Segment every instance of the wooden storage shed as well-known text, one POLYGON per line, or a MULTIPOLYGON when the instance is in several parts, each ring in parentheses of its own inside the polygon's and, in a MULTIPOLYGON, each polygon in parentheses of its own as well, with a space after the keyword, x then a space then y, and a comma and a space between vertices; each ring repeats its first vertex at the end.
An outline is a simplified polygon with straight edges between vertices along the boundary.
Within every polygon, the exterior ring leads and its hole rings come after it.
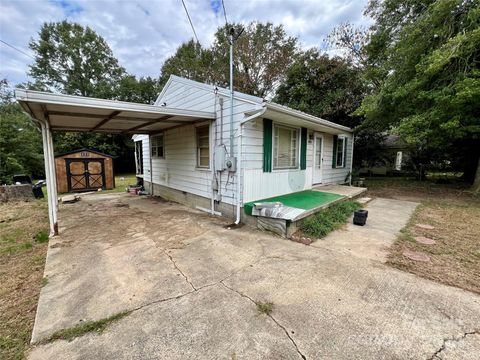
POLYGON ((81 149, 79 150, 62 154, 55 157, 55 164, 58 192, 78 192, 102 189, 106 190, 115 188, 113 165, 113 157, 91 149, 81 149))

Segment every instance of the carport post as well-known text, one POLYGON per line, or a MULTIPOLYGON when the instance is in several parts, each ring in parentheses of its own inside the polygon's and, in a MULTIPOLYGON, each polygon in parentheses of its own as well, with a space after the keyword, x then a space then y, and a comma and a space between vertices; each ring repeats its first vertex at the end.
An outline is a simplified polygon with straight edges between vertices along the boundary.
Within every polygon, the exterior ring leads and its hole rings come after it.
POLYGON ((53 149, 53 145, 51 139, 51 133, 49 125, 48 127, 46 121, 40 121, 42 133, 42 138, 44 157, 45 170, 47 189, 47 195, 48 209, 50 228, 50 236, 58 235, 57 210, 56 187, 55 181, 55 176, 53 156, 51 152, 53 149))

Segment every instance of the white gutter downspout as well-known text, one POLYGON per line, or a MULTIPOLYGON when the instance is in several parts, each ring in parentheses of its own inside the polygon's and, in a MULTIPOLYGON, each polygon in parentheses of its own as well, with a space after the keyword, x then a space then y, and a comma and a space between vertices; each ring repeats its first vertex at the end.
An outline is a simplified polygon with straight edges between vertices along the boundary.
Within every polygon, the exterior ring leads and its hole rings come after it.
POLYGON ((267 109, 265 105, 260 111, 244 119, 239 123, 238 130, 239 133, 238 138, 238 148, 237 152, 238 156, 237 183, 237 196, 236 213, 236 217, 235 224, 238 225, 241 220, 241 202, 242 204, 241 194, 242 184, 241 186, 243 154, 242 149, 242 135, 243 137, 242 128, 243 124, 254 119, 259 117, 265 113, 267 109))
POLYGON ((352 185, 353 169, 353 164, 354 146, 355 136, 352 132, 352 144, 351 157, 350 174, 349 184, 350 186, 352 185))

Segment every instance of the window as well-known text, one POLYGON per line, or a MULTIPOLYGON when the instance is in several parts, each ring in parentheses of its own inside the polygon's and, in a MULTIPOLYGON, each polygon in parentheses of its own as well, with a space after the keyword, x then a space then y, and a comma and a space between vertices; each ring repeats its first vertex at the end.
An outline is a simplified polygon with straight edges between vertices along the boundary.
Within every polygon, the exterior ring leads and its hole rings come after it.
POLYGON ((204 126, 196 127, 197 151, 197 166, 203 168, 209 168, 210 162, 210 142, 209 137, 210 139, 209 133, 210 129, 208 124, 204 126))
POLYGON ((298 164, 298 137, 299 131, 297 129, 274 124, 273 145, 273 165, 274 169, 291 168, 296 168, 298 164))
POLYGON ((152 157, 156 157, 163 158, 164 156, 164 134, 160 134, 151 137, 151 151, 152 157))
POLYGON ((336 152, 337 150, 336 157, 336 167, 340 167, 338 168, 344 167, 345 163, 345 138, 341 137, 338 137, 337 143, 337 147, 336 152))

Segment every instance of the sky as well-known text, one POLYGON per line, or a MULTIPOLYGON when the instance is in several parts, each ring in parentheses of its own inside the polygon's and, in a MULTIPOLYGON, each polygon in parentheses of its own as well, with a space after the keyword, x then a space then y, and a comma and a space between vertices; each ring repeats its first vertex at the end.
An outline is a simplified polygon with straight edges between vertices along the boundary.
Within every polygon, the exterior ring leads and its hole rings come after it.
MULTIPOLYGON (((5 41, 19 50, 15 50, 0 41, 0 79, 6 78, 12 85, 32 79, 27 76, 28 67, 33 61, 33 54, 28 47, 29 40, 37 38, 42 23, 67 20, 89 26, 105 39, 122 66, 132 75, 158 77, 163 63, 168 57, 174 54, 179 45, 193 37, 193 32, 182 4, 180 0, 0 0, 0 40, 5 41)), ((224 0, 225 7, 228 21, 246 23, 256 21, 283 24, 288 34, 298 38, 302 47, 325 47, 325 38, 335 26, 347 21, 358 26, 368 26, 371 21, 362 14, 368 0, 224 0)), ((209 46, 213 40, 215 29, 225 24, 225 20, 221 0, 184 0, 200 42, 204 46, 209 46)))

